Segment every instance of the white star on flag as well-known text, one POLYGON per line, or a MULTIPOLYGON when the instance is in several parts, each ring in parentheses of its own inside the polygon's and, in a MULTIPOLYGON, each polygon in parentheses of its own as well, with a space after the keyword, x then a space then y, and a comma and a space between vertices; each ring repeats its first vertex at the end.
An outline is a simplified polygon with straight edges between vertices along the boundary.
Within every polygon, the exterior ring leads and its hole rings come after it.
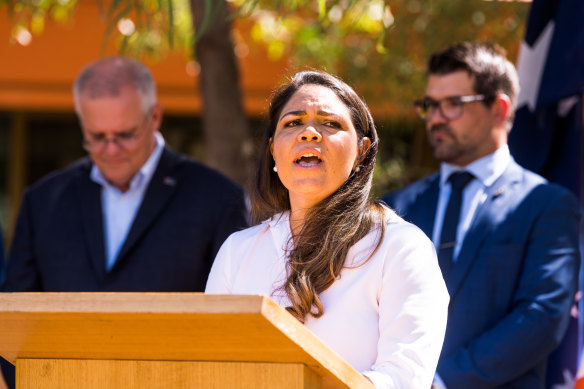
POLYGON ((523 76, 520 79, 520 91, 517 104, 517 110, 524 105, 528 105, 529 111, 534 112, 536 107, 537 99, 547 56, 555 27, 553 21, 550 21, 534 43, 533 48, 524 42, 521 45, 518 63, 518 73, 523 76))

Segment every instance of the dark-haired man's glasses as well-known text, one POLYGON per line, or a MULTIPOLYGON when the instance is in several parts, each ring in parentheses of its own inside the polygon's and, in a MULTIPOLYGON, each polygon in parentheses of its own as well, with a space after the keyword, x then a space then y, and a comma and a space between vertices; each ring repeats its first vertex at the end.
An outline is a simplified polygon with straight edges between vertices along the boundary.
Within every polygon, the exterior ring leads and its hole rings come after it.
POLYGON ((82 142, 82 146, 87 152, 98 153, 106 149, 109 142, 113 143, 118 147, 125 150, 130 150, 136 146, 141 135, 145 132, 144 129, 145 125, 149 120, 151 115, 149 111, 142 123, 138 126, 130 130, 118 133, 109 139, 103 133, 96 134, 88 132, 86 133, 82 142))
POLYGON ((431 117, 436 110, 437 109, 442 117, 447 120, 453 120, 457 119, 463 114, 464 104, 479 101, 483 101, 487 99, 487 95, 481 95, 456 96, 452 96, 437 100, 427 97, 415 101, 414 106, 418 117, 424 121, 431 117))

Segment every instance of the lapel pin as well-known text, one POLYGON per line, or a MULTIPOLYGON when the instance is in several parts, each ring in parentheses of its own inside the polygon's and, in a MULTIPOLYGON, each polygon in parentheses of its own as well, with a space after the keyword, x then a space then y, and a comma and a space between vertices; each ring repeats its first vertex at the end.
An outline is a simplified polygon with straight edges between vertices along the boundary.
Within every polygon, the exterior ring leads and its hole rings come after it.
POLYGON ((175 186, 176 184, 176 180, 172 177, 168 176, 163 179, 163 184, 169 186, 175 186))
POLYGON ((493 197, 497 197, 504 193, 505 189, 504 187, 500 187, 494 191, 493 196, 493 197))

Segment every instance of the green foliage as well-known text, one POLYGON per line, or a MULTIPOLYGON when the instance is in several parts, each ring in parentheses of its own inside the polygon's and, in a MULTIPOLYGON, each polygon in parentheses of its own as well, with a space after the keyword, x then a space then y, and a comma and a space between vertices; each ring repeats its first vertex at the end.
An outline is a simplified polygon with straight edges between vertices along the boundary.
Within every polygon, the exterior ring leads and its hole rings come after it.
MULTIPOLYGON (((163 56, 171 50, 180 50, 190 55, 194 40, 191 15, 188 1, 182 0, 114 0, 110 1, 94 0, 99 10, 100 17, 105 21, 106 29, 102 43, 102 54, 111 39, 115 39, 121 54, 140 56, 145 55, 156 57, 163 56)), ((0 10, 4 5, 12 19, 12 38, 22 44, 21 37, 26 36, 33 37, 42 33, 47 19, 62 23, 72 22, 75 11, 81 0, 30 0, 24 1, 0 0, 0 10)), ((213 0, 207 0, 210 4, 213 0)))
POLYGON ((103 43, 103 49, 112 35, 116 37, 122 54, 138 56, 147 55, 151 57, 162 57, 170 51, 179 50, 190 55, 194 40, 189 3, 183 0, 144 0, 140 1, 126 0, 113 0, 106 11, 102 9, 101 16, 107 24, 107 28, 103 43))
POLYGON ((45 24, 45 20, 49 18, 61 23, 68 21, 75 10, 77 0, 32 0, 26 1, 4 0, 0 0, 0 9, 4 6, 14 21, 11 31, 11 40, 21 42, 30 42, 33 36, 41 34, 44 30, 45 24))
POLYGON ((453 42, 464 40, 487 40, 495 42, 508 49, 512 61, 516 57, 528 8, 528 4, 515 2, 432 0, 381 0, 287 1, 233 0, 233 4, 246 10, 245 15, 255 22, 251 35, 252 41, 266 46, 271 58, 277 59, 283 56, 291 57, 299 67, 309 66, 327 69, 339 75, 351 83, 373 105, 389 101, 399 116, 410 116, 411 102, 423 93, 425 65, 427 59, 431 53, 453 42))
POLYGON ((321 67, 331 69, 338 67, 351 49, 347 50, 347 45, 351 46, 364 44, 366 52, 372 49, 383 52, 383 45, 376 44, 381 42, 393 20, 389 7, 381 0, 337 1, 278 1, 274 2, 253 0, 233 0, 233 4, 241 10, 248 10, 253 2, 253 12, 246 12, 246 16, 254 21, 251 37, 253 42, 266 45, 269 53, 273 54, 273 60, 285 55, 294 58, 298 64, 317 64, 321 67), (285 50, 274 50, 273 47, 281 47, 285 50))

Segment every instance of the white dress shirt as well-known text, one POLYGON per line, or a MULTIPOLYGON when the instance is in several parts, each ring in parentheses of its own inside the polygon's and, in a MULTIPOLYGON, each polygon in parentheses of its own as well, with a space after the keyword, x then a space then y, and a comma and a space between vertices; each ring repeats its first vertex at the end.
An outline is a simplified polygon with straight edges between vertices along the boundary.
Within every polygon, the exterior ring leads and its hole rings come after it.
POLYGON ((165 144, 163 137, 159 132, 155 132, 156 144, 155 148, 148 159, 131 180, 129 189, 125 192, 120 191, 117 187, 111 185, 94 164, 90 174, 91 179, 102 186, 101 193, 102 208, 106 255, 106 270, 110 270, 113 266, 127 236, 134 219, 141 204, 147 187, 156 169, 165 144))
MULTIPOLYGON (((374 250, 380 229, 376 228, 349 249, 344 269, 336 281, 320 295, 325 313, 319 318, 307 317, 304 323, 313 333, 357 370, 371 379, 377 388, 429 388, 435 371, 445 331, 449 297, 439 269, 433 245, 421 230, 392 213, 380 246, 371 258, 363 264, 374 250)), ((225 241, 216 258, 207 283, 206 292, 217 294, 267 294, 283 307, 289 306, 289 300, 280 288, 285 280, 287 256, 286 250, 291 234, 288 213, 283 213, 251 228, 234 233, 225 241)))
POLYGON ((464 188, 463 193, 459 224, 457 230, 456 243, 453 253, 453 260, 455 260, 460 250, 461 245, 466 234, 474 218, 477 209, 483 204, 487 197, 486 191, 503 173, 511 161, 511 157, 508 146, 505 144, 493 153, 479 159, 464 167, 453 165, 446 163, 441 163, 440 174, 440 189, 433 231, 432 240, 437 248, 440 243, 440 237, 443 221, 451 191, 451 186, 448 179, 451 174, 458 171, 468 171, 474 175, 474 179, 464 188))

